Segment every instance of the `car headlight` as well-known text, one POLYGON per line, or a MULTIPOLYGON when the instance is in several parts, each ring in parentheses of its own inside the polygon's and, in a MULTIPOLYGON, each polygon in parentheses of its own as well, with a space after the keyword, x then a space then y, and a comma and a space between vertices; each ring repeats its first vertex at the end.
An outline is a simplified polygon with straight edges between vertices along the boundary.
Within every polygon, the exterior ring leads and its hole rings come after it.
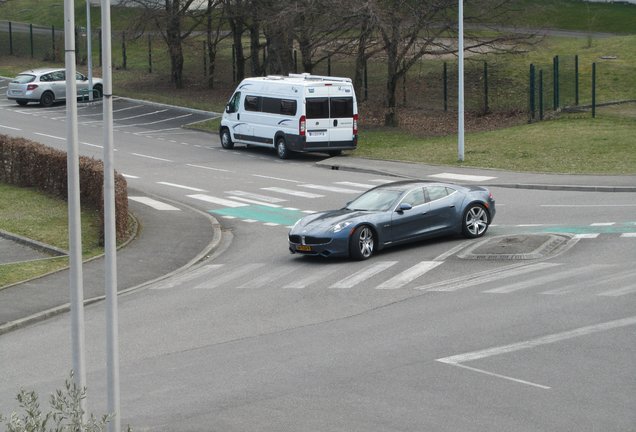
POLYGON ((337 224, 331 227, 331 230, 335 233, 339 232, 351 225, 353 223, 350 221, 346 221, 337 224))

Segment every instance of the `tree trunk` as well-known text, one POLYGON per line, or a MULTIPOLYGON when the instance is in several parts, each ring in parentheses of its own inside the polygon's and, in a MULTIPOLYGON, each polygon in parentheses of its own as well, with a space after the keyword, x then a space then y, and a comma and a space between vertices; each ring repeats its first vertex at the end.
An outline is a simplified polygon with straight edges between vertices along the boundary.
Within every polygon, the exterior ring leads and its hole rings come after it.
POLYGON ((230 25, 233 37, 233 43, 235 55, 236 69, 236 77, 237 81, 242 81, 245 77, 245 57, 243 49, 242 40, 242 35, 244 31, 244 27, 243 23, 234 19, 230 19, 230 25))
POLYGON ((175 85, 175 87, 179 89, 183 88, 183 68, 184 60, 182 46, 180 17, 172 14, 168 10, 168 18, 166 30, 166 43, 167 41, 171 65, 171 83, 175 85))
POLYGON ((396 93, 399 79, 398 70, 398 48, 397 44, 400 39, 394 38, 391 42, 387 44, 386 50, 387 56, 387 83, 385 99, 385 126, 390 127, 397 127, 399 122, 396 104, 396 93))

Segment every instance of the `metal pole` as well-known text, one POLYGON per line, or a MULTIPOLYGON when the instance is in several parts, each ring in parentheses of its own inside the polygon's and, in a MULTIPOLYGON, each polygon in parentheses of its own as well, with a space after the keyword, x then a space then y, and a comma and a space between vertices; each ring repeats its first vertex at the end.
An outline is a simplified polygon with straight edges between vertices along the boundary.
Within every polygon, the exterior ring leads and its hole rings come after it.
POLYGON ((575 105, 578 106, 579 104, 579 60, 578 55, 575 55, 575 105))
POLYGON ((443 67, 443 100, 444 112, 447 112, 448 108, 448 83, 447 68, 447 64, 448 63, 444 62, 443 67))
POLYGON ((34 50, 33 31, 33 24, 29 24, 30 43, 30 53, 32 59, 34 56, 34 50))
POLYGON ((459 30, 458 33, 458 53, 459 57, 458 68, 458 161, 463 162, 464 160, 464 75, 463 30, 463 0, 459 0, 458 25, 459 30))
POLYGON ((9 26, 9 51, 10 55, 13 55, 13 40, 12 23, 10 20, 8 24, 9 26))
POLYGON ((116 232, 115 223, 115 198, 114 161, 112 82, 112 58, 110 0, 101 0, 102 41, 103 47, 103 83, 104 87, 103 98, 104 139, 103 143, 104 153, 104 211, 105 253, 105 283, 107 338, 106 342, 107 360, 108 412, 113 416, 108 425, 108 432, 119 432, 121 428, 119 366, 118 313, 117 296, 116 232))
POLYGON ((596 112, 596 63, 593 63, 592 66, 592 117, 595 118, 596 112))
POLYGON ((488 69, 487 62, 484 61, 484 114, 487 114, 489 111, 489 95, 488 76, 488 69))
MULTIPOLYGON (((64 0, 65 40, 66 94, 67 95, 66 112, 68 203, 70 284, 70 295, 72 354, 74 377, 76 385, 81 389, 86 388, 85 354, 85 340, 82 269, 81 217, 80 212, 79 160, 78 141, 77 94, 76 84, 74 79, 76 70, 74 2, 70 0, 64 0)), ((86 399, 82 399, 79 406, 83 411, 82 419, 85 424, 88 419, 86 404, 86 399)))
POLYGON ((86 27, 87 53, 88 80, 88 93, 89 101, 93 101, 93 83, 92 60, 91 21, 90 0, 86 0, 86 18, 87 22, 86 27))

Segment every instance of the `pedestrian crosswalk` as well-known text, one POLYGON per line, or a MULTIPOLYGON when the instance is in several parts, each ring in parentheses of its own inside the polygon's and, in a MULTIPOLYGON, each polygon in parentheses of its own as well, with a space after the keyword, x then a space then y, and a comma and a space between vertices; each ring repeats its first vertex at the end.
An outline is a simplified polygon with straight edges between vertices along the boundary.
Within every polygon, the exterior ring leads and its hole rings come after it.
POLYGON ((318 265, 300 258, 278 266, 263 262, 228 264, 214 264, 203 266, 180 278, 170 279, 153 286, 153 290, 177 289, 200 290, 237 289, 286 290, 323 289, 328 291, 365 290, 409 290, 413 292, 425 291, 457 295, 466 292, 488 295, 513 295, 568 296, 590 296, 609 299, 636 294, 636 269, 618 270, 618 266, 606 264, 597 264, 584 267, 577 267, 563 263, 542 262, 529 264, 517 263, 494 269, 422 285, 422 281, 439 276, 435 271, 445 265, 458 264, 432 260, 408 264, 392 260, 373 260, 361 263, 335 262, 318 265))

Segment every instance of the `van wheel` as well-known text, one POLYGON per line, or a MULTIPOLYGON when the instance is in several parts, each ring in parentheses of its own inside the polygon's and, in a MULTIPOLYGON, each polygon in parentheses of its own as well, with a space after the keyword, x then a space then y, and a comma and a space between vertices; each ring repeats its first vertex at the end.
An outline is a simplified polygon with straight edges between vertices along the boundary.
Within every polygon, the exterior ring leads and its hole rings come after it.
POLYGON ((226 128, 225 128, 221 130, 220 136, 221 144, 224 149, 233 149, 234 145, 233 141, 232 141, 230 133, 228 129, 226 128))
POLYGON ((290 152, 283 137, 279 137, 277 140, 276 147, 276 151, 280 159, 288 159, 290 155, 290 152))

